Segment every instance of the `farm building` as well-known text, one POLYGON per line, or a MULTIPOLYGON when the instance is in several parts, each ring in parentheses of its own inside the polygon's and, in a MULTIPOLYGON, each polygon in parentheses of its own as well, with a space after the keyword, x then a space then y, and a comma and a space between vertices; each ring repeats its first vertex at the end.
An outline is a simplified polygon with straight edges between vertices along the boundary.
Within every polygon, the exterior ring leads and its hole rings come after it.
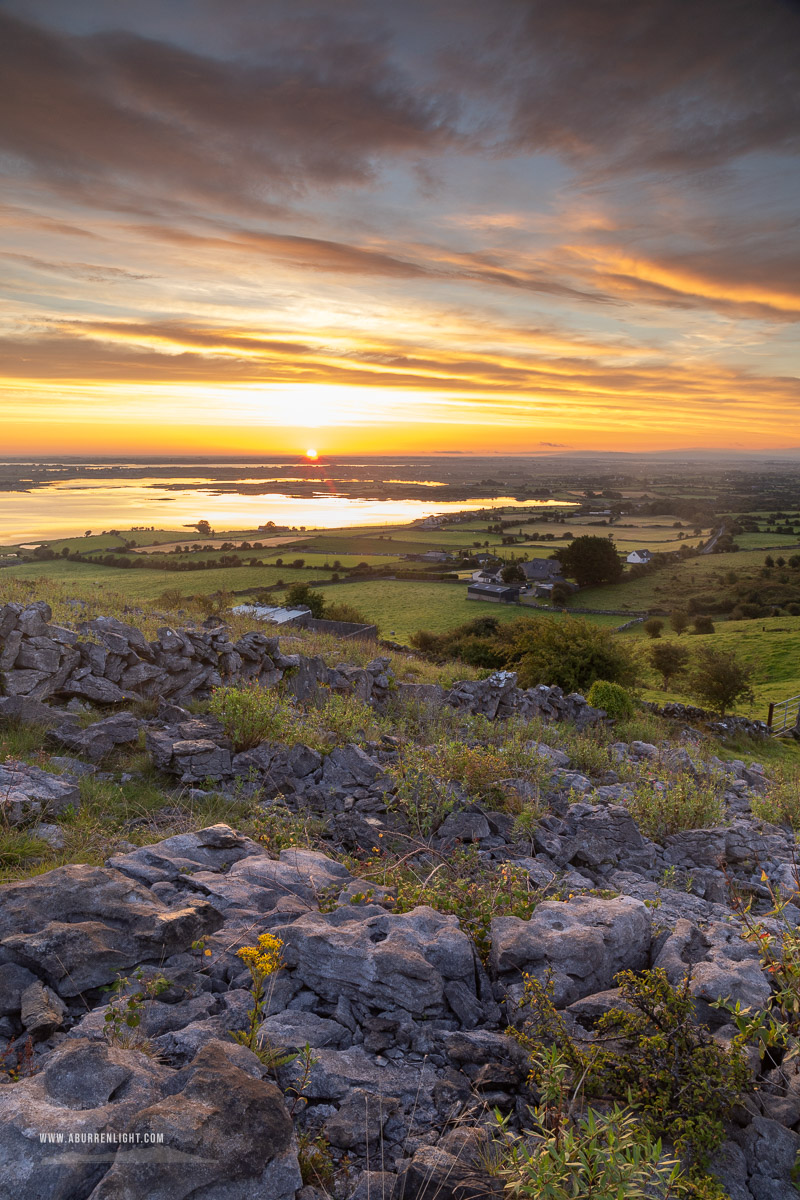
POLYGON ((514 585, 490 583, 471 583, 467 589, 467 599, 472 599, 500 603, 518 603, 520 591, 519 585, 514 585))
POLYGON ((626 559, 626 563, 633 565, 643 565, 649 563, 653 557, 649 549, 639 549, 631 552, 626 559))
POLYGON ((536 558, 529 561, 519 563, 528 583, 556 582, 562 580, 562 570, 560 562, 554 559, 546 559, 536 558))

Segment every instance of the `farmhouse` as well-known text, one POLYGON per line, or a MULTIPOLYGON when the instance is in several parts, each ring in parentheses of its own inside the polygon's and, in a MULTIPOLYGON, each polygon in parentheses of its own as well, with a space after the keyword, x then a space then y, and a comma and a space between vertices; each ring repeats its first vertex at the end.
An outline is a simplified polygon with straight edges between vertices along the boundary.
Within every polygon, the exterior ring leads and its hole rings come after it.
POLYGON ((524 574, 527 582, 536 584, 548 582, 552 583, 562 581, 562 570, 560 562, 554 559, 546 559, 536 558, 530 561, 518 563, 524 574))
POLYGON ((496 583, 501 582, 500 575, 500 567, 494 571, 487 568, 474 571, 471 576, 473 583, 496 583))
POLYGON ((628 556, 626 560, 628 564, 635 565, 643 565, 649 563, 652 559, 652 553, 647 549, 640 549, 632 551, 628 556))
POLYGON ((467 589, 467 599, 481 600, 498 603, 517 603, 519 598, 520 590, 519 586, 515 585, 491 583, 471 583, 467 589))

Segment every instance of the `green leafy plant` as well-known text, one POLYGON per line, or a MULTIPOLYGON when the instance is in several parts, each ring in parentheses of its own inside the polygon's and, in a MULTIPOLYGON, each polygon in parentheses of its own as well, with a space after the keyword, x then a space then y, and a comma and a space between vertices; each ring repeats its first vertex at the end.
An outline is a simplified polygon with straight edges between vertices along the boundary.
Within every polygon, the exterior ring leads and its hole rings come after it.
POLYGON ((753 700, 753 693, 750 683, 753 672, 752 668, 739 661, 735 654, 709 646, 703 646, 696 654, 693 668, 689 677, 689 692, 702 703, 706 704, 716 712, 723 714, 736 703, 753 700))
POLYGON ((667 781, 645 779, 638 783, 632 796, 625 802, 638 826, 647 837, 660 842, 671 834, 684 830, 709 827, 720 823, 724 814, 724 801, 721 783, 716 778, 696 779, 687 773, 682 773, 667 781))
POLYGON ((256 682, 233 687, 215 688, 212 692, 208 707, 211 714, 220 719, 236 750, 241 751, 253 748, 265 740, 288 741, 290 733, 297 721, 298 715, 289 702, 274 690, 261 688, 256 682))
POLYGON ((395 912, 406 912, 420 905, 428 905, 440 912, 453 913, 458 917, 464 930, 472 937, 480 954, 486 959, 490 948, 489 930, 493 917, 511 915, 528 920, 544 893, 533 884, 527 871, 512 864, 487 864, 479 857, 476 846, 457 847, 435 867, 404 861, 397 865, 385 862, 364 864, 361 868, 362 877, 380 876, 391 889, 390 898, 385 901, 395 912))
POLYGON ((129 977, 118 976, 115 982, 106 989, 111 995, 104 1017, 104 1032, 109 1044, 148 1050, 149 1040, 139 1032, 142 1020, 149 1004, 170 987, 170 981, 162 975, 147 978, 139 967, 133 976, 133 983, 140 985, 130 992, 132 981, 129 977))
POLYGON ((520 687, 528 687, 542 683, 559 685, 567 691, 586 691, 597 679, 624 684, 636 682, 636 666, 626 645, 608 629, 585 621, 567 617, 558 621, 547 618, 538 618, 519 622, 519 631, 508 655, 509 665, 515 666, 518 671, 520 687))
POLYGON ((744 1037, 737 1034, 728 1050, 719 1045, 697 1021, 687 975, 678 987, 671 986, 663 969, 651 969, 638 975, 626 970, 616 977, 626 1008, 613 1008, 598 1020, 595 1040, 587 1047, 576 1042, 554 1004, 552 983, 526 976, 520 1006, 524 1014, 521 1027, 511 1031, 531 1055, 531 1082, 537 1085, 542 1046, 557 1045, 575 1083, 579 1082, 588 1094, 626 1103, 637 1113, 642 1124, 653 1137, 668 1137, 678 1152, 699 1169, 725 1136, 723 1122, 749 1083, 749 1070, 743 1054, 744 1037))
POLYGON ((508 1120, 497 1114, 502 1150, 497 1172, 506 1182, 506 1193, 519 1200, 641 1200, 657 1195, 664 1198, 676 1195, 681 1172, 679 1162, 664 1155, 660 1140, 654 1139, 629 1108, 616 1105, 604 1113, 589 1108, 579 1117, 573 1112, 577 1095, 573 1088, 571 1068, 555 1048, 543 1051, 535 1061, 540 1103, 530 1111, 532 1130, 519 1135, 509 1131, 508 1120))
POLYGON ((635 712, 635 705, 632 697, 628 691, 619 684, 603 680, 596 680, 592 685, 586 698, 591 706, 605 710, 609 717, 620 720, 632 718, 635 712))
POLYGON ((334 1182, 335 1170, 329 1143, 322 1133, 314 1137, 305 1129, 298 1134, 298 1161, 303 1185, 320 1189, 327 1195, 334 1182))

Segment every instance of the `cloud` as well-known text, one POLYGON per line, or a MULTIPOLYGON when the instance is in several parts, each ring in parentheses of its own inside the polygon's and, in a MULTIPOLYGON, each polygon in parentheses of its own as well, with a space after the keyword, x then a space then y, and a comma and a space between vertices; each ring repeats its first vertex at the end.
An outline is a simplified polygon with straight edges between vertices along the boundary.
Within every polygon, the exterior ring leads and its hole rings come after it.
POLYGON ((449 76, 468 79, 472 88, 495 100, 507 117, 507 146, 521 150, 551 151, 584 168, 605 174, 622 169, 703 170, 754 151, 790 150, 800 139, 800 90, 797 86, 797 63, 800 59, 800 14, 796 4, 782 0, 624 0, 573 0, 568 4, 529 0, 524 5, 501 0, 490 7, 493 28, 483 47, 470 46, 466 53, 448 53, 449 76))
POLYGON ((113 193, 134 187, 145 197, 147 187, 177 188, 180 196, 203 195, 224 203, 258 209, 266 195, 302 192, 308 185, 363 184, 373 177, 376 163, 383 155, 420 155, 445 146, 452 133, 448 101, 415 88, 387 58, 379 43, 367 40, 331 41, 322 45, 277 44, 260 59, 229 60, 125 32, 76 36, 32 24, 0 12, 0 146, 35 175, 59 189, 85 194, 97 185, 113 193))

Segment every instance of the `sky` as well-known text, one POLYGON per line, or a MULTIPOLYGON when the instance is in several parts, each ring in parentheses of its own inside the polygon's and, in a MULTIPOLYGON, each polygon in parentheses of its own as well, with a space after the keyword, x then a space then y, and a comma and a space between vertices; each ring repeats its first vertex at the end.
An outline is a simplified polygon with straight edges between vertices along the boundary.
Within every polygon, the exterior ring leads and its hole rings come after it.
POLYGON ((557 453, 562 450, 781 449, 800 445, 800 289, 798 140, 800 135, 800 2, 783 0, 238 0, 0 0, 0 445, 4 454, 179 454, 343 453, 472 452, 557 453))

